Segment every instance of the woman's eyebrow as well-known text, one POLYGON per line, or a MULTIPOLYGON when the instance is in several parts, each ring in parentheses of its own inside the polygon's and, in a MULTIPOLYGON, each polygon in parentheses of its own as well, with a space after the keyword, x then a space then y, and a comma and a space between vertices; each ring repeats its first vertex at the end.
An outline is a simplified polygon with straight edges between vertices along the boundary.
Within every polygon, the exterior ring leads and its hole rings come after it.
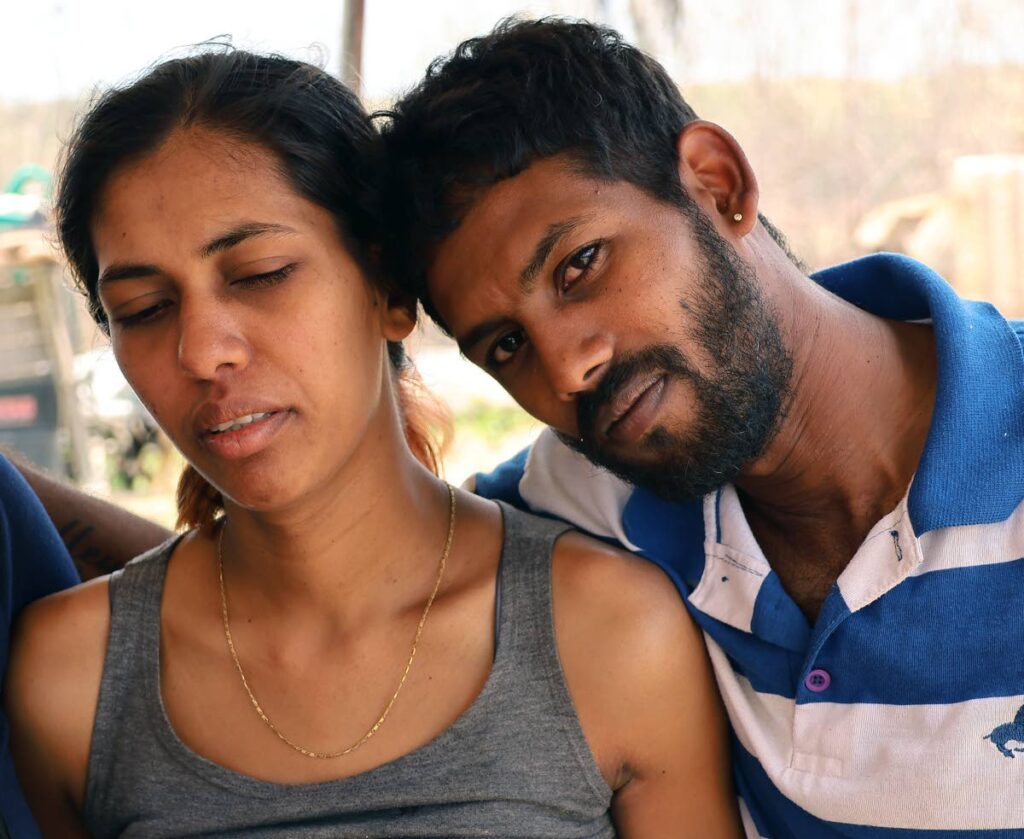
MULTIPOLYGON (((203 259, 230 248, 250 238, 271 233, 296 234, 297 230, 288 226, 274 223, 245 222, 232 228, 208 242, 200 248, 199 253, 203 259)), ((159 275, 161 271, 157 266, 149 264, 122 264, 115 263, 104 270, 98 279, 97 287, 113 281, 159 275)))
POLYGON ((161 272, 156 266, 145 264, 119 264, 115 263, 104 270, 97 280, 97 289, 108 283, 115 281, 157 275, 161 272))
POLYGON ((217 253, 230 248, 249 238, 270 233, 286 233, 293 234, 299 232, 292 228, 285 225, 271 223, 247 222, 234 227, 206 243, 200 248, 199 253, 202 258, 207 258, 217 253))

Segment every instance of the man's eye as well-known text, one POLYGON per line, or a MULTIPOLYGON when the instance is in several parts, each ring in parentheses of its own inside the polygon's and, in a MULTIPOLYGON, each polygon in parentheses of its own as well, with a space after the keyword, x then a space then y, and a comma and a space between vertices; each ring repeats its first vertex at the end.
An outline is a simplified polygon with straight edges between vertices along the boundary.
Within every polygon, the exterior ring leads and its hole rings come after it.
POLYGON ((522 330, 515 330, 515 331, 507 333, 497 340, 493 346, 489 355, 488 364, 494 367, 499 366, 509 361, 525 342, 525 335, 522 330))
POLYGON ((602 242, 594 242, 574 252, 566 261, 561 269, 560 284, 562 292, 568 291, 572 286, 590 270, 600 253, 602 246, 602 242))

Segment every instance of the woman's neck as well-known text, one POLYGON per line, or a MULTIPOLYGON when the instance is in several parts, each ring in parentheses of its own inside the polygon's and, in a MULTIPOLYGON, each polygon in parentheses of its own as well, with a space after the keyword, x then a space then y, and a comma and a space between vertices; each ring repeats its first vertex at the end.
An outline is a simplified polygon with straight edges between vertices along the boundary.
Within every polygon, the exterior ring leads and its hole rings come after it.
POLYGON ((401 440, 391 441, 386 433, 359 448, 332 479, 289 508, 270 513, 247 510, 228 504, 219 545, 232 598, 269 614, 279 612, 292 618, 297 610, 315 620, 327 620, 342 626, 383 608, 400 610, 405 602, 419 600, 424 584, 433 579, 446 538, 449 515, 449 495, 444 483, 420 464, 401 440))

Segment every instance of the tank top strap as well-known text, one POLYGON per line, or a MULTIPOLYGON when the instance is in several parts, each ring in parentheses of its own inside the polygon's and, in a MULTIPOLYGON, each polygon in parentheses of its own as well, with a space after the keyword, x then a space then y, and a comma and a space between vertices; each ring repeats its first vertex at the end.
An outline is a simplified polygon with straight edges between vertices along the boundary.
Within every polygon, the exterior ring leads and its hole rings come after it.
POLYGON ((496 614, 497 625, 495 664, 511 665, 518 670, 524 667, 529 670, 543 662, 559 669, 554 634, 551 583, 551 564, 554 545, 557 539, 572 527, 564 522, 542 518, 521 511, 498 500, 503 515, 504 535, 498 580, 499 590, 496 614))
POLYGON ((108 582, 110 609, 110 628, 92 736, 86 783, 85 809, 95 808, 105 797, 125 732, 121 722, 126 719, 144 719, 147 698, 159 688, 159 658, 161 602, 168 561, 181 536, 175 537, 132 560, 122 568, 112 573, 108 582))

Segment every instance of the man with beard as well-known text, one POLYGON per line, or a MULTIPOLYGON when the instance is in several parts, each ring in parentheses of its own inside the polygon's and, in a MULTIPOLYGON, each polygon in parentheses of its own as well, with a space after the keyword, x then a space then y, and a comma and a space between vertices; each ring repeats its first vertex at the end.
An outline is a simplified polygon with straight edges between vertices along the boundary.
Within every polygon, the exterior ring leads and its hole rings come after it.
POLYGON ((672 577, 702 630, 733 727, 735 772, 750 836, 1024 836, 1023 764, 996 738, 1024 703, 1024 613, 1019 606, 1024 584, 1024 324, 1006 322, 991 306, 962 301, 934 271, 901 256, 877 255, 807 276, 758 207, 757 180, 737 142, 722 128, 698 119, 660 66, 600 26, 547 20, 505 24, 433 64, 424 80, 395 106, 384 129, 392 182, 388 209, 396 271, 471 360, 488 370, 528 411, 551 426, 530 450, 477 480, 477 491, 564 518, 646 555, 672 577))

